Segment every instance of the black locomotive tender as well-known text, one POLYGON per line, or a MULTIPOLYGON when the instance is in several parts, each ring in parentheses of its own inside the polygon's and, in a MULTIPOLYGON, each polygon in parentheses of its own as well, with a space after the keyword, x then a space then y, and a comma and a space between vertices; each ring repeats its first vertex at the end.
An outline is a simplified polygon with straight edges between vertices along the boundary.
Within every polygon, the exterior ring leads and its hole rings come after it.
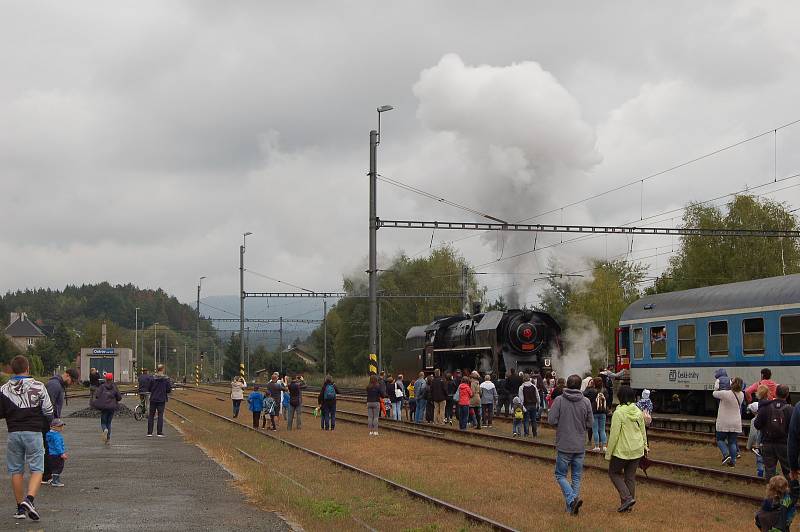
POLYGON ((559 353, 561 348, 560 336, 562 328, 548 313, 516 309, 505 311, 490 311, 473 315, 463 314, 436 318, 432 323, 411 327, 406 336, 406 349, 395 356, 393 365, 395 372, 411 376, 423 371, 430 374, 436 367, 448 372, 465 368, 496 376, 505 374, 507 370, 520 371, 536 370, 543 371, 550 369, 552 357, 559 353))

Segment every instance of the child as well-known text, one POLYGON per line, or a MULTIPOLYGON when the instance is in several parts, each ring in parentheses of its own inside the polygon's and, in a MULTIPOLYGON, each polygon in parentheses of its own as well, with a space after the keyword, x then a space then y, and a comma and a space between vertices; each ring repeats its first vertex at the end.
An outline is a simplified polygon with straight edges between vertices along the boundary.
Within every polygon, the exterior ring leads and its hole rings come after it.
POLYGON ((407 388, 408 394, 408 413, 409 417, 408 421, 410 422, 415 419, 416 407, 416 402, 414 381, 412 380, 407 388))
POLYGON ((640 400, 636 402, 636 406, 642 411, 646 411, 651 415, 653 411, 653 404, 650 398, 651 393, 649 389, 643 389, 640 400))
POLYGON ((258 385, 254 385, 253 390, 248 396, 247 400, 249 409, 252 412, 253 428, 258 429, 259 427, 259 422, 264 405, 264 394, 260 392, 260 388, 258 385))
POLYGON ((290 395, 288 391, 282 391, 282 406, 281 410, 282 412, 282 416, 285 421, 287 420, 287 412, 290 405, 290 395))
POLYGON ((731 380, 724 368, 719 368, 714 372, 715 381, 714 390, 731 390, 731 380))
POLYGON ((64 462, 68 457, 63 437, 61 434, 66 423, 57 418, 50 423, 50 430, 46 433, 46 438, 48 446, 48 455, 45 460, 48 460, 48 467, 52 474, 52 478, 50 485, 54 487, 65 487, 61 481, 60 477, 64 467, 64 462))
POLYGON ((262 424, 262 428, 266 428, 267 415, 269 417, 271 424, 271 430, 276 431, 277 429, 275 418, 276 418, 276 413, 277 405, 274 399, 273 399, 269 390, 267 390, 265 399, 264 404, 264 412, 262 424))
POLYGON ((513 401, 512 411, 513 427, 513 436, 517 437, 521 436, 521 429, 525 415, 525 408, 522 404, 520 399, 518 396, 514 396, 513 401))
POLYGON ((796 505, 800 491, 800 485, 796 479, 789 482, 781 475, 776 475, 770 479, 766 489, 767 496, 755 518, 756 526, 763 531, 788 531, 796 511, 796 505))

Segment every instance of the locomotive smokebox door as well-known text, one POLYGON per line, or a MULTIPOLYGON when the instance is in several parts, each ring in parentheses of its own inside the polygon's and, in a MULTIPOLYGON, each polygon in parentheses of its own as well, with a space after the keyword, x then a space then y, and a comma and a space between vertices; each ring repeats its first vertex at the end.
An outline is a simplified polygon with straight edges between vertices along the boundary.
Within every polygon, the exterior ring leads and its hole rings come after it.
POLYGON ((545 368, 550 368, 552 367, 551 358, 547 357, 548 358, 543 358, 543 364, 545 368))

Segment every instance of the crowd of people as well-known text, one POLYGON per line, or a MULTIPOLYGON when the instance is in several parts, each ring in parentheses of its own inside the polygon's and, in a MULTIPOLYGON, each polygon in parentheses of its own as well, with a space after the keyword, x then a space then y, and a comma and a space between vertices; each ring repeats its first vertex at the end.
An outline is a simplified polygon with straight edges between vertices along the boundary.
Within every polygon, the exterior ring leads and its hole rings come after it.
MULTIPOLYGON (((246 399, 248 408, 252 415, 252 427, 278 431, 281 417, 288 431, 302 429, 302 417, 303 391, 307 386, 302 375, 280 377, 277 371, 271 375, 270 381, 263 385, 254 384, 246 399)), ((321 427, 325 430, 335 430, 336 396, 339 392, 331 376, 327 376, 318 398, 319 407, 318 411, 321 415, 321 427)), ((232 414, 234 418, 238 418, 247 383, 244 377, 236 376, 231 383, 232 414)))

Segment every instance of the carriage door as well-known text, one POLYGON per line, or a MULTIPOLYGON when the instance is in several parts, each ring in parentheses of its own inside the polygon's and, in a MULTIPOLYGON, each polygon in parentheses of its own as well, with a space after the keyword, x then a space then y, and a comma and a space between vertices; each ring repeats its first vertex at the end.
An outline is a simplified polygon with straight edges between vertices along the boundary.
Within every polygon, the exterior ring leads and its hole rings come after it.
POLYGON ((619 371, 623 369, 630 369, 630 358, 628 349, 630 338, 630 328, 626 326, 627 327, 619 327, 615 329, 615 371, 619 371))

